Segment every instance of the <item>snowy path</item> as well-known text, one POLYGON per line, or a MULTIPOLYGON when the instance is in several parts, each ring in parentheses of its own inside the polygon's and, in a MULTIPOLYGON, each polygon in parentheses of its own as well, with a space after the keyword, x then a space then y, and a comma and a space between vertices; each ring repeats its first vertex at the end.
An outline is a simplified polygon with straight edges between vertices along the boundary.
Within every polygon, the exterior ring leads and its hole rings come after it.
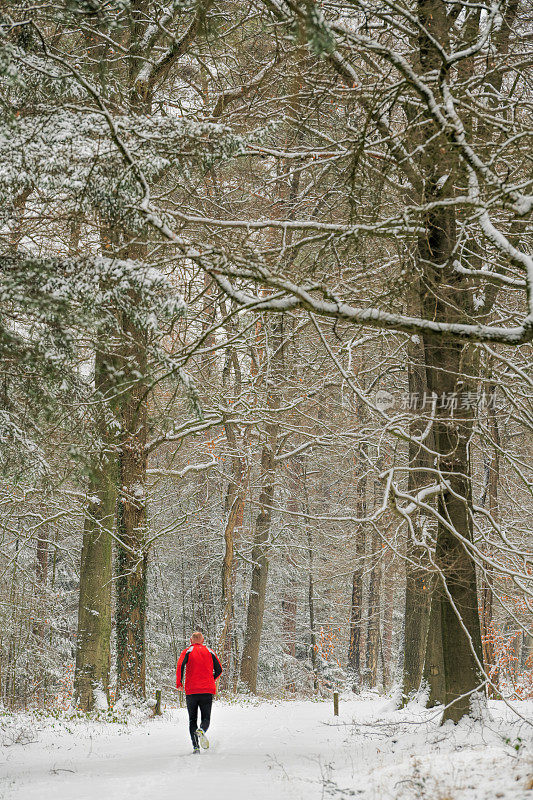
MULTIPOLYGON (((347 800, 353 796, 371 800, 394 798, 438 800, 439 796, 462 800, 486 800, 496 798, 533 800, 533 792, 527 790, 532 761, 523 744, 519 756, 512 745, 531 736, 526 726, 512 722, 502 704, 494 704, 493 719, 484 725, 468 722, 455 729, 440 729, 430 713, 416 706, 403 712, 392 711, 383 698, 341 701, 341 717, 334 719, 330 703, 305 701, 237 705, 218 702, 214 705, 209 750, 193 757, 188 736, 185 710, 170 710, 162 718, 139 725, 121 725, 69 722, 70 734, 63 725, 39 729, 35 742, 1 747, 0 798, 15 800, 148 800, 188 800, 314 800, 331 797, 347 800)), ((531 716, 532 704, 521 703, 521 710, 531 716)))

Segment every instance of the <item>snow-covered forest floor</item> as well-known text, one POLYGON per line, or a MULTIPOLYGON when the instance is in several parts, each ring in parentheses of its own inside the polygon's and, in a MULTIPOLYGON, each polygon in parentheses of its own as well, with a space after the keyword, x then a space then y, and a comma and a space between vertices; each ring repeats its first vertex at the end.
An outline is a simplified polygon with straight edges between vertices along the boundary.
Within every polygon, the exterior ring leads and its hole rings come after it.
MULTIPOLYGON (((341 698, 340 717, 334 718, 330 701, 215 702, 213 709, 209 751, 192 755, 185 709, 167 709, 162 717, 125 725, 81 720, 55 720, 28 714, 2 718, 0 797, 18 800, 88 800, 152 798, 159 800, 194 797, 203 800, 262 800, 364 797, 369 800, 464 800, 533 798, 532 728, 514 715, 502 702, 490 702, 490 714, 483 722, 464 719, 458 726, 439 727, 438 714, 413 703, 406 710, 394 711, 392 701, 369 695, 361 698, 341 698)), ((533 702, 515 704, 525 718, 533 719, 533 702)))

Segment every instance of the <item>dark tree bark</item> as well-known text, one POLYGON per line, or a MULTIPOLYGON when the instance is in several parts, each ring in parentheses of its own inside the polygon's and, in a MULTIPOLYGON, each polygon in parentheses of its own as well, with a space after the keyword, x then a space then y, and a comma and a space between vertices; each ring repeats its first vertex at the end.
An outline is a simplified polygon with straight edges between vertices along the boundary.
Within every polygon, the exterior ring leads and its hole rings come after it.
MULTIPOLYGON (((88 713, 95 706, 95 690, 104 691, 109 704, 112 619, 112 533, 116 528, 116 497, 118 470, 114 439, 109 423, 116 410, 116 388, 114 374, 118 362, 112 344, 114 332, 108 329, 97 340, 95 354, 95 389, 101 405, 97 412, 96 426, 101 442, 101 450, 92 454, 88 480, 88 499, 85 513, 80 572, 74 689, 75 698, 80 708, 88 713)), ((86 49, 95 55, 94 67, 95 80, 99 80, 104 93, 109 80, 108 45, 93 40, 85 31, 84 36, 86 49)), ((100 242, 102 252, 112 256, 112 246, 118 241, 119 235, 101 219, 100 242)), ((79 255, 79 243, 82 218, 74 218, 71 222, 69 248, 70 256, 79 255)))
MULTIPOLYGON (((431 602, 432 576, 429 570, 429 554, 426 548, 418 543, 423 540, 422 527, 430 521, 417 512, 411 517, 412 529, 407 530, 404 642, 404 654, 402 684, 402 705, 419 690, 422 680, 431 602)), ((431 454, 424 448, 431 448, 433 443, 432 433, 427 436, 423 447, 413 440, 423 434, 428 423, 428 415, 424 414, 428 390, 426 376, 424 341, 413 337, 408 342, 408 386, 413 406, 413 416, 410 424, 409 459, 408 490, 414 496, 435 478, 426 471, 432 464, 431 454)), ((412 296, 409 305, 415 314, 420 313, 420 285, 416 280, 411 291, 412 296)))
POLYGON ((232 639, 234 618, 234 590, 235 576, 234 553, 235 537, 236 533, 242 525, 244 512, 246 494, 249 480, 249 473, 245 457, 242 453, 247 438, 246 434, 240 450, 237 444, 236 432, 232 423, 226 422, 225 427, 227 439, 231 449, 232 471, 232 479, 228 485, 225 501, 224 552, 222 568, 221 581, 223 616, 222 628, 218 643, 218 650, 224 662, 225 670, 221 678, 221 686, 226 686, 230 673, 230 663, 232 651, 232 639))
POLYGON ((397 577, 392 570, 392 551, 387 549, 384 562, 384 585, 383 598, 384 602, 382 651, 383 661, 383 685, 384 691, 387 691, 391 685, 393 676, 392 661, 393 624, 394 606, 395 585, 397 577))
POLYGON ((307 481, 307 472, 306 457, 304 456, 301 462, 302 476, 303 503, 305 518, 305 522, 308 556, 308 599, 309 621, 309 633, 310 641, 309 654, 313 675, 313 689, 318 692, 318 682, 317 647, 315 625, 314 571, 313 555, 314 551, 314 546, 312 532, 312 524, 310 518, 310 512, 309 495, 307 481))
POLYGON ((112 542, 111 533, 115 523, 115 507, 116 487, 111 464, 104 461, 95 475, 91 477, 88 489, 89 496, 95 499, 89 501, 85 516, 81 561, 75 673, 75 697, 80 708, 84 711, 91 711, 95 702, 95 690, 99 689, 104 692, 109 700, 112 574, 112 542))
POLYGON ((362 625, 364 565, 365 550, 366 544, 364 527, 360 526, 357 533, 355 550, 356 562, 352 577, 352 590, 350 616, 350 630, 347 666, 353 676, 353 691, 359 691, 361 679, 361 649, 362 625))
MULTIPOLYGON (((297 616, 298 604, 298 596, 292 577, 297 571, 297 565, 292 554, 289 549, 286 559, 289 577, 284 586, 282 600, 282 619, 283 645, 285 653, 294 658, 296 657, 297 616)), ((290 495, 287 501, 287 508, 289 512, 298 513, 299 505, 297 498, 299 487, 299 461, 297 457, 287 463, 288 483, 290 495)), ((288 525, 292 529, 292 533, 296 538, 297 532, 297 517, 290 517, 288 525)), ((286 682, 286 691, 295 692, 297 688, 293 679, 289 678, 286 682)))
MULTIPOLYGON (((256 518, 252 554, 253 565, 251 586, 248 604, 246 626, 240 673, 241 682, 251 691, 255 692, 257 688, 257 675, 260 643, 265 605, 267 580, 269 567, 268 546, 275 488, 275 460, 279 430, 279 424, 274 413, 273 417, 265 426, 265 440, 261 454, 261 489, 259 499, 259 512, 256 518)), ((270 321, 272 336, 271 348, 272 352, 267 378, 267 406, 274 412, 279 408, 281 400, 280 387, 283 359, 283 315, 279 315, 270 321)))
POLYGON ((85 513, 84 530, 81 559, 74 688, 76 700, 83 711, 90 711, 94 706, 96 689, 103 691, 109 699, 110 665, 110 644, 112 620, 112 532, 115 527, 115 512, 117 473, 117 461, 109 424, 114 408, 112 397, 114 386, 111 377, 116 362, 109 350, 111 332, 107 334, 105 351, 103 339, 98 344, 95 357, 95 387, 100 398, 101 407, 98 412, 98 428, 102 445, 102 451, 94 454, 89 477, 87 509, 85 513))
MULTIPOLYGON (((495 696, 494 686, 497 682, 498 676, 494 674, 495 651, 494 653, 493 608, 494 597, 493 590, 493 568, 488 564, 484 567, 481 577, 481 620, 483 655, 485 671, 490 678, 493 685, 488 686, 488 696, 495 696)), ((487 482, 486 491, 482 499, 482 505, 486 504, 488 494, 488 507, 492 518, 497 524, 499 520, 499 511, 498 488, 500 477, 500 449, 501 445, 498 422, 493 403, 496 391, 496 385, 490 385, 488 395, 489 399, 488 410, 489 427, 494 446, 487 468, 487 482)))
POLYGON ((148 555, 146 544, 146 482, 147 390, 143 379, 146 374, 146 334, 138 329, 130 319, 126 318, 122 322, 123 344, 122 360, 125 384, 128 388, 121 400, 120 411, 122 441, 119 448, 119 494, 117 506, 117 601, 116 624, 117 646, 117 695, 124 690, 141 699, 145 696, 146 659, 145 632, 148 555))
POLYGON ((263 473, 265 477, 259 500, 261 510, 256 518, 252 556, 253 563, 251 587, 248 604, 245 637, 241 665, 240 677, 243 684, 252 692, 256 692, 259 652, 265 606, 267 581, 269 565, 268 554, 268 543, 270 531, 271 515, 271 507, 274 496, 273 463, 272 445, 274 445, 277 437, 277 425, 273 425, 269 433, 269 445, 264 446, 261 460, 263 473))
POLYGON ((374 533, 372 540, 372 557, 368 596, 368 616, 366 650, 366 661, 365 676, 367 685, 372 688, 376 685, 381 641, 381 579, 382 575, 381 554, 382 549, 381 538, 378 533, 374 533))
MULTIPOLYGON (((145 640, 148 564, 146 487, 147 483, 147 436, 148 416, 147 353, 148 335, 130 314, 122 313, 120 321, 119 363, 122 383, 117 413, 120 424, 120 440, 118 444, 118 479, 116 565, 116 613, 117 697, 124 691, 141 700, 146 696, 146 644, 145 640)), ((144 235, 136 236, 130 232, 128 240, 122 239, 122 246, 117 252, 123 257, 145 263, 150 252, 144 235)), ((134 95, 133 110, 137 111, 150 109, 150 100, 137 108, 134 95)), ((137 17, 133 16, 132 33, 137 30, 137 17)))
MULTIPOLYGON (((464 380, 467 345, 448 338, 425 335, 424 343, 428 391, 436 400, 434 435, 436 466, 449 487, 439 495, 437 506, 440 517, 438 524, 435 559, 440 572, 440 613, 446 706, 442 720, 452 719, 455 723, 470 711, 471 694, 483 684, 480 666, 482 655, 475 564, 468 549, 468 542, 472 541, 471 469, 468 450, 472 431, 472 409, 458 411, 449 400, 470 388, 464 380)), ((418 267, 421 278, 422 306, 425 318, 448 322, 462 322, 472 314, 471 291, 467 280, 454 271, 453 254, 456 241, 455 211, 447 205, 427 210, 425 217, 425 234, 418 239, 418 267)), ((424 200, 428 202, 454 196, 453 182, 445 176, 460 175, 453 153, 428 119, 427 131, 433 138, 427 142, 420 162, 425 176, 424 200)), ((433 36, 446 48, 450 22, 443 0, 418 0, 420 67, 424 74, 440 67, 440 56, 429 36, 433 36)))
POLYGON ((309 564, 308 589, 309 622, 310 638, 310 657, 313 674, 313 687, 316 693, 318 689, 317 654, 317 648, 315 628, 314 586, 313 563, 313 545, 311 527, 307 525, 308 550, 309 564))
MULTIPOLYGON (((347 664, 348 669, 353 677, 352 691, 359 692, 361 681, 362 621, 364 577, 364 563, 366 547, 366 532, 364 523, 360 523, 356 532, 355 551, 355 557, 356 561, 352 577, 352 588, 350 616, 349 642, 347 664)), ((356 490, 356 517, 364 518, 367 506, 366 499, 367 482, 365 461, 364 457, 364 443, 361 450, 358 466, 359 473, 356 490)), ((361 419, 362 408, 358 415, 361 419)))
MULTIPOLYGON (((472 524, 471 472, 468 449, 472 431, 472 413, 461 411, 462 419, 451 408, 440 408, 443 397, 459 396, 464 387, 462 377, 462 359, 464 347, 456 342, 429 342, 427 350, 428 384, 430 390, 438 398, 435 425, 435 447, 438 467, 449 488, 439 495, 437 506, 440 518, 438 525, 435 559, 440 572, 442 643, 447 706, 442 719, 457 721, 470 710, 471 693, 483 684, 480 666, 482 655, 475 564, 467 546, 473 539, 472 524)), ((439 318, 451 309, 449 303, 458 300, 450 298, 443 302, 439 299, 436 303, 439 318)), ((438 231, 444 230, 444 223, 442 219, 438 231)), ((450 276, 445 274, 444 279, 450 281, 450 276)))
POLYGON ((438 704, 446 703, 446 687, 444 671, 444 659, 442 645, 441 606, 441 589, 440 584, 436 584, 431 597, 430 612, 425 655, 423 677, 428 690, 428 698, 427 703, 428 707, 433 707, 438 704))

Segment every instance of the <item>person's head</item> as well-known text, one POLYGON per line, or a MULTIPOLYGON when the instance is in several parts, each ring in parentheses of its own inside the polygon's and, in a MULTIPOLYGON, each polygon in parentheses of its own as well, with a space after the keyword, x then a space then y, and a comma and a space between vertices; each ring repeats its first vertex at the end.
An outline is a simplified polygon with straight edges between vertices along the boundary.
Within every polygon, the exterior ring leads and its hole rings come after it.
POLYGON ((194 631, 191 637, 191 643, 194 644, 202 644, 204 640, 204 638, 203 634, 199 631, 194 631))

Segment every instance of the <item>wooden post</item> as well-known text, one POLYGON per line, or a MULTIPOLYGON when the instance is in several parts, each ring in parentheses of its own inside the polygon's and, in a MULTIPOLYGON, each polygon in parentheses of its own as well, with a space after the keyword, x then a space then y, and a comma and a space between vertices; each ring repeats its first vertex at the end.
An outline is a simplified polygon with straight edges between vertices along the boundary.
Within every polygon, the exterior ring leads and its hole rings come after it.
POLYGON ((334 716, 338 716, 339 714, 339 694, 336 690, 334 693, 333 691, 333 700, 334 716))
POLYGON ((161 689, 157 689, 155 695, 156 693, 156 701, 154 709, 154 716, 157 716, 162 714, 161 709, 161 689))

